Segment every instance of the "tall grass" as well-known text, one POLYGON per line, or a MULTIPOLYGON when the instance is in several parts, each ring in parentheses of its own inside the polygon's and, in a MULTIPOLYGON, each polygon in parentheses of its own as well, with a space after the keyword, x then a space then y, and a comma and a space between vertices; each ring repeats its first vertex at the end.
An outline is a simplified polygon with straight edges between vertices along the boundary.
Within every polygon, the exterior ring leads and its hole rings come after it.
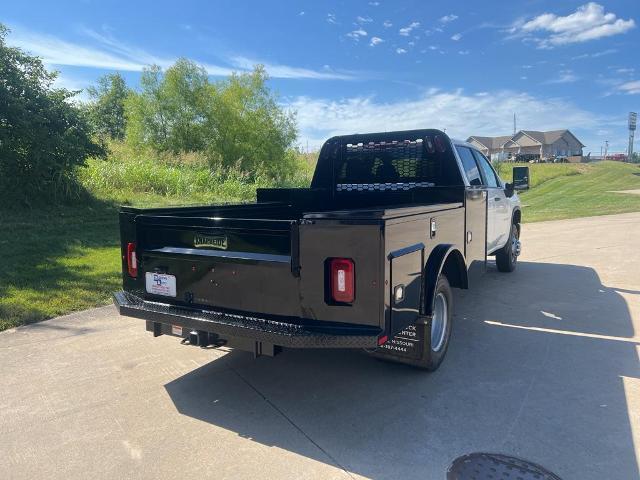
POLYGON ((149 151, 133 151, 123 144, 115 143, 110 146, 110 153, 106 159, 90 159, 79 172, 79 178, 83 186, 97 197, 118 202, 144 205, 169 203, 176 204, 246 201, 254 199, 256 188, 273 187, 277 186, 298 187, 308 186, 312 172, 312 162, 298 155, 293 162, 294 169, 286 177, 276 178, 257 172, 244 172, 237 168, 218 168, 211 166, 204 155, 196 153, 190 153, 178 155, 164 155, 149 151))

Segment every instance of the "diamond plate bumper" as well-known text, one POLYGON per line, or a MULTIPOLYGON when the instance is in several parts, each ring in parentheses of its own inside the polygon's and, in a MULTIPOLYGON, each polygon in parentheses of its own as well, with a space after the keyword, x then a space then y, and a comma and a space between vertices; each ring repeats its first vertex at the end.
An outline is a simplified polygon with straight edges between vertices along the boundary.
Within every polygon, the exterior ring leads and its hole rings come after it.
POLYGON ((382 329, 349 324, 327 323, 326 327, 320 322, 316 322, 312 325, 302 323, 298 324, 244 315, 183 307, 148 301, 127 292, 121 291, 113 294, 113 300, 121 315, 165 324, 178 325, 189 329, 217 333, 221 338, 232 337, 246 338, 289 348, 375 348, 382 329))

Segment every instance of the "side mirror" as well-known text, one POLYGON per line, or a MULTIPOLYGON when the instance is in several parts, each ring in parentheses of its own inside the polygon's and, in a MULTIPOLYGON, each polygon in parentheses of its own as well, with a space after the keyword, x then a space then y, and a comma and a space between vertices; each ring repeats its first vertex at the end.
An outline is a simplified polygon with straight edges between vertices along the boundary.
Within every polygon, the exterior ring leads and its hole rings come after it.
POLYGON ((513 183, 505 183, 504 192, 505 190, 505 196, 508 198, 512 197, 514 194, 514 187, 513 183))
POLYGON ((513 172, 512 176, 513 180, 512 187, 515 190, 528 190, 530 185, 529 182, 529 167, 525 166, 517 166, 513 168, 513 172))

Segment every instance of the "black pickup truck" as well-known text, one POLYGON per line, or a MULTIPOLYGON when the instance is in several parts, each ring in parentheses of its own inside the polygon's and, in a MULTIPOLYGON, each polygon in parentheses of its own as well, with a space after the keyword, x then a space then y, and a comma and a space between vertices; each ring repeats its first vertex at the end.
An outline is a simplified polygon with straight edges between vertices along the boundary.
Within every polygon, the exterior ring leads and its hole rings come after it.
POLYGON ((257 355, 274 355, 284 348, 363 348, 377 356, 434 370, 446 354, 452 326, 453 288, 468 288, 485 268, 488 255, 495 255, 499 271, 513 271, 520 249, 520 205, 514 189, 528 187, 528 172, 520 176, 520 185, 504 184, 483 154, 467 143, 454 141, 440 130, 419 130, 339 136, 329 139, 322 147, 310 189, 258 189, 256 203, 143 209, 123 207, 119 216, 122 250, 123 291, 113 294, 120 314, 146 320, 146 329, 156 335, 174 335, 196 346, 225 346, 247 350, 257 355))

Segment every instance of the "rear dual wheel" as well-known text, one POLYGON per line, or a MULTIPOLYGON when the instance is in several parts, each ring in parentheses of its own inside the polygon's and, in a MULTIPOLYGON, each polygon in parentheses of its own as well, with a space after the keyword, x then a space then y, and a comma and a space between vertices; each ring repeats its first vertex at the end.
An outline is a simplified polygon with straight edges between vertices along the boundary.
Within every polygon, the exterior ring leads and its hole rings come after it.
POLYGON ((446 276, 440 275, 437 282, 434 297, 433 313, 432 317, 428 323, 424 325, 425 330, 424 335, 425 343, 429 338, 429 349, 425 348, 423 357, 417 366, 430 371, 435 371, 440 365, 444 359, 448 348, 451 335, 453 311, 453 298, 452 291, 446 276))
POLYGON ((441 274, 437 281, 433 301, 433 311, 431 317, 421 317, 414 325, 416 336, 417 355, 409 357, 405 356, 400 356, 391 351, 379 349, 372 354, 381 360, 404 363, 429 371, 435 371, 441 364, 446 354, 451 336, 453 311, 453 298, 452 291, 446 276, 441 274))

